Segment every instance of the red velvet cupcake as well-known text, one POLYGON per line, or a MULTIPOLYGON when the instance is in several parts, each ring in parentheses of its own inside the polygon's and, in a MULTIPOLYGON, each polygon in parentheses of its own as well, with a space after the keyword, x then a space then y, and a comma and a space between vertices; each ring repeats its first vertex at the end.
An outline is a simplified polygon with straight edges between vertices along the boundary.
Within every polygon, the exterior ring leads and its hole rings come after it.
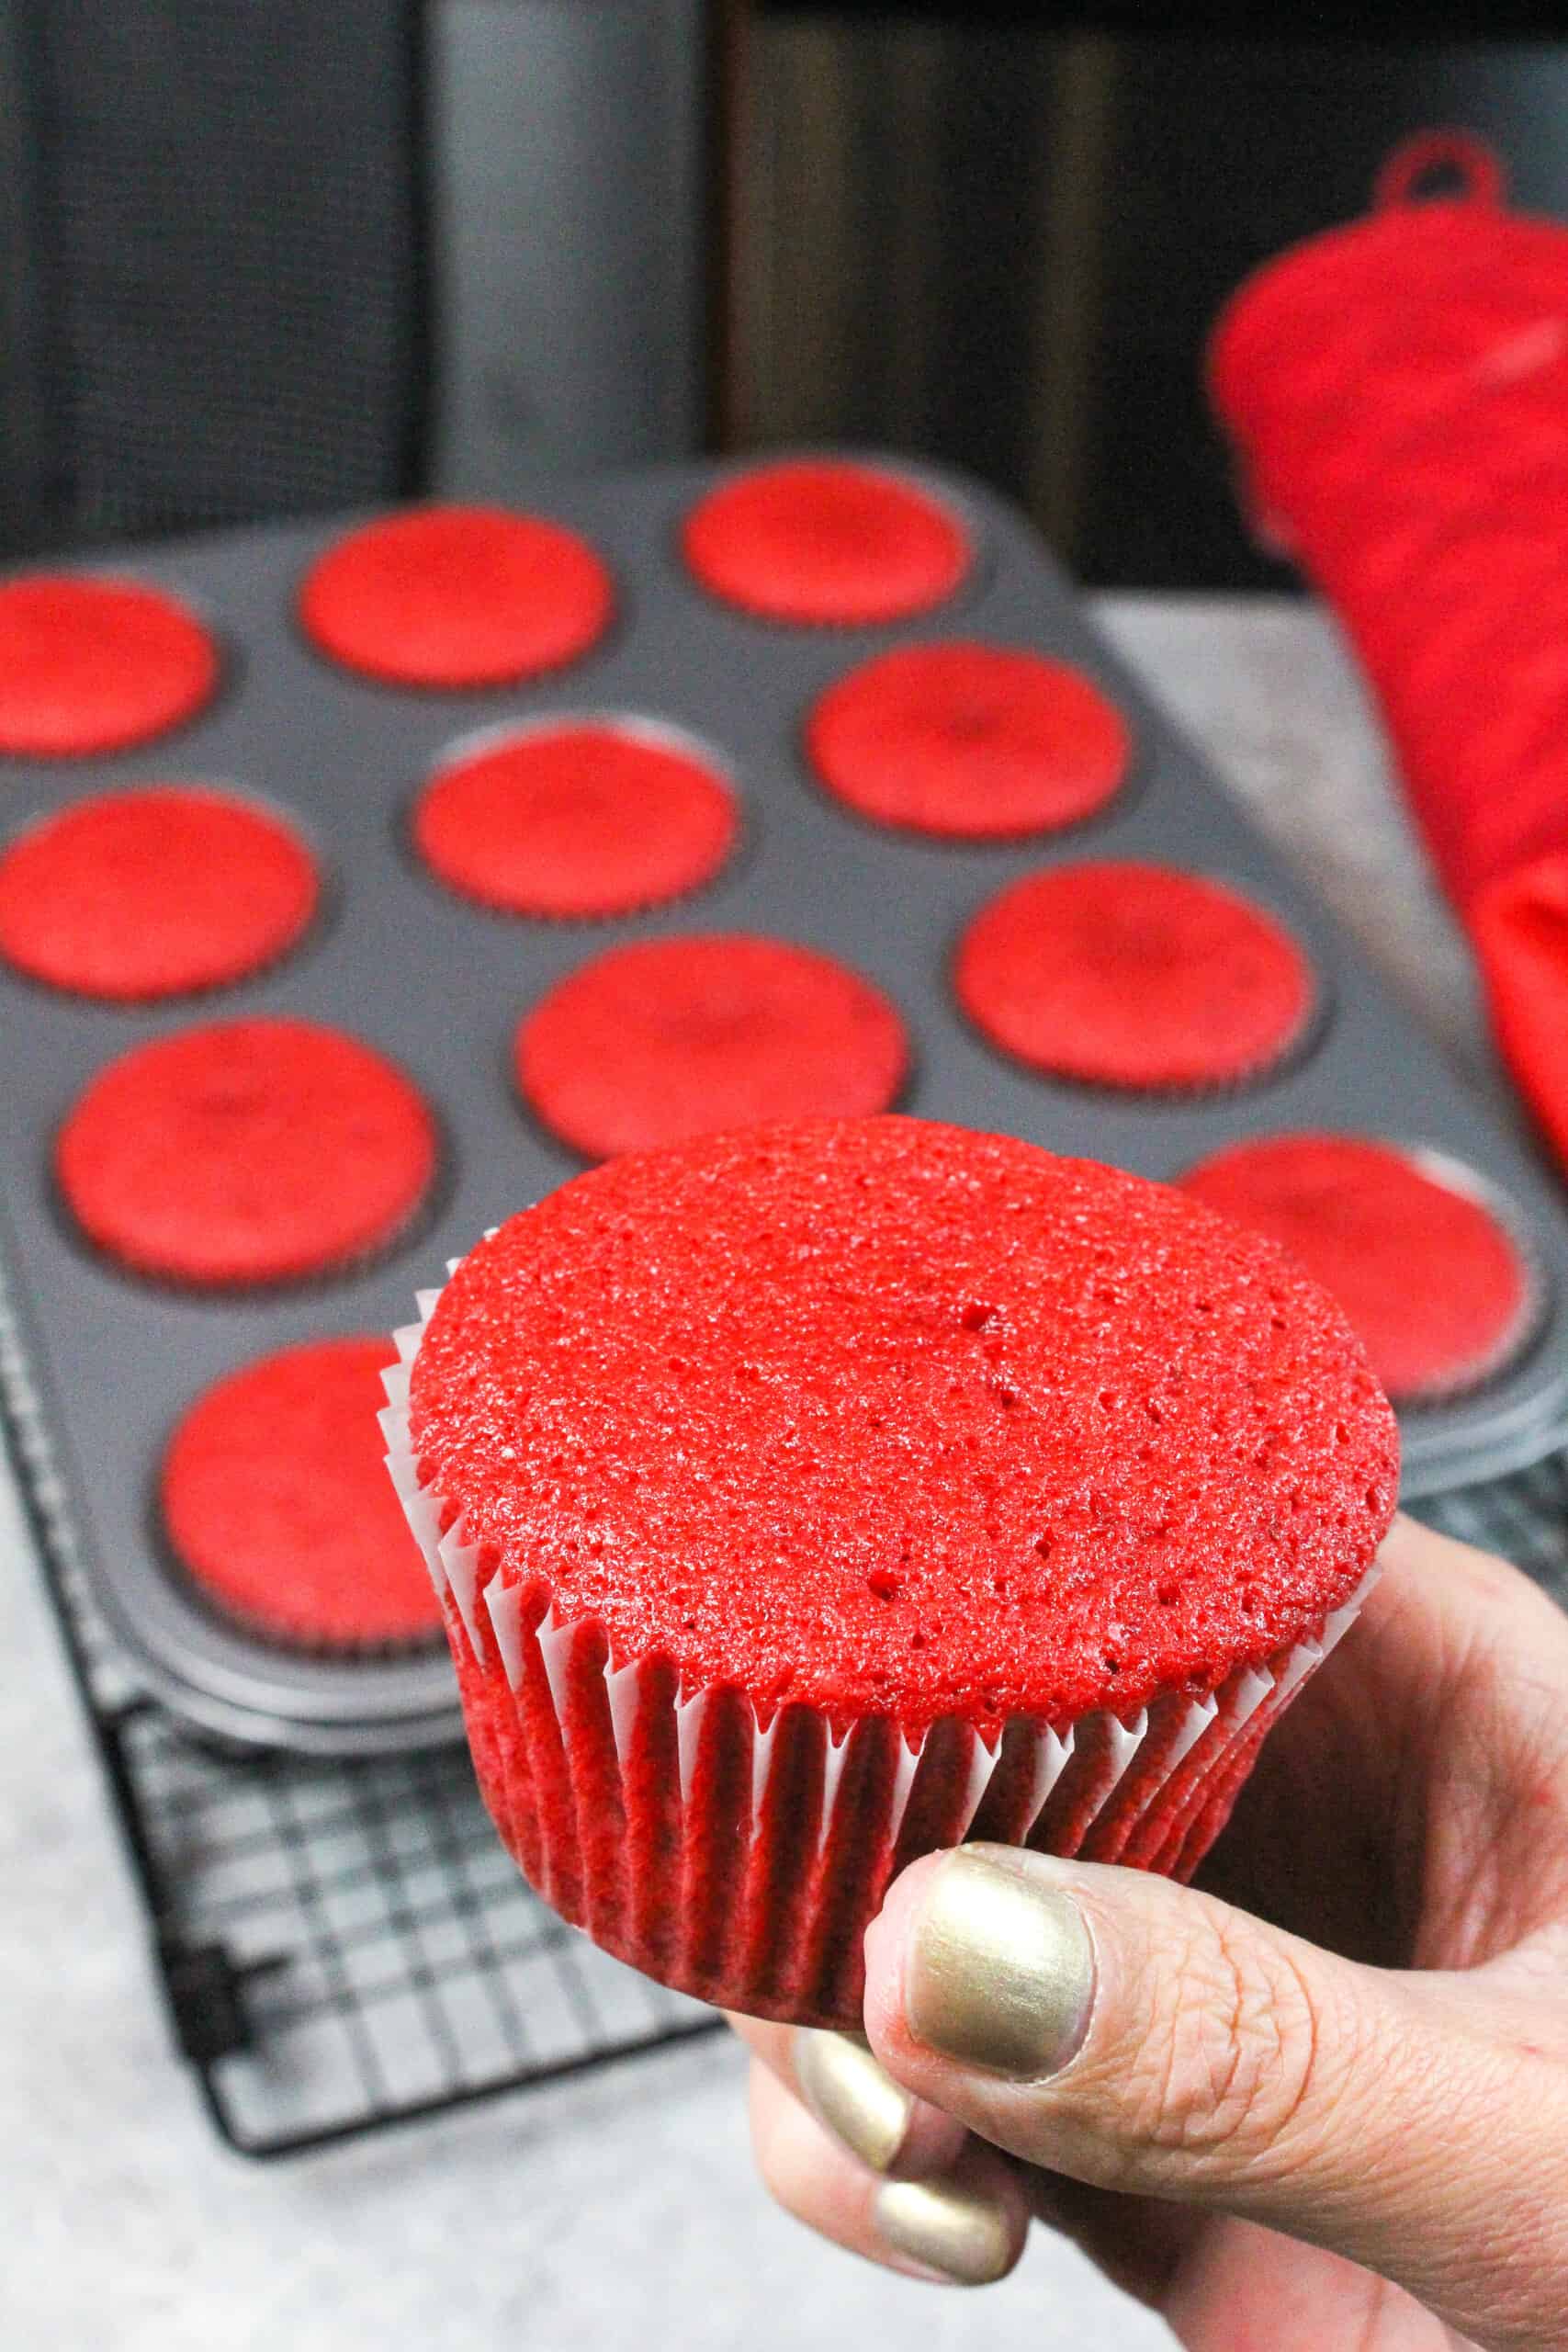
POLYGON ((1055 831, 1080 821, 1102 808, 1122 787, 1132 760, 1132 734, 1117 708, 1082 671, 1031 651, 965 640, 897 649, 852 670, 818 699, 807 720, 805 743, 818 776, 833 797, 872 821, 946 839, 989 840, 1055 831))
POLYGON ((1057 866, 1011 883, 983 906, 964 933, 954 959, 953 986, 962 1010, 992 1044, 1035 1070, 1082 1083, 1151 1093, 1236 1085, 1264 1075, 1298 1046, 1309 1029, 1316 1001, 1312 967, 1299 944, 1274 918, 1224 884, 1170 867, 1129 860, 1098 860, 1057 866))
POLYGON ((0 584, 0 754, 52 758, 85 757, 111 752, 147 741, 191 719, 210 701, 219 682, 220 660, 217 645, 203 624, 177 600, 163 591, 125 580, 74 574, 34 573, 0 584))
POLYGON ((441 1636, 441 1608, 384 1473, 374 1422, 382 1373, 397 1352, 386 1336, 337 1338, 289 1348, 245 1365, 205 1392, 185 1414, 169 1442, 159 1480, 164 1528, 179 1566, 212 1608, 276 1643, 309 1650, 360 1653, 400 1649, 441 1636))
POLYGON ((863 1932, 892 1875, 919 1853, 974 1836, 1187 1875, 1224 1822, 1265 1726, 1350 1620, 1394 1504, 1397 1440, 1389 1408, 1343 1314, 1275 1249, 1166 1187, 1013 1141, 903 1118, 776 1125, 625 1158, 577 1179, 484 1240, 402 1334, 384 1419, 393 1477, 443 1596, 477 1768, 501 1835, 535 1886, 600 1944, 668 1984, 763 2016, 847 2028, 859 2018, 863 1932))
POLYGON ((558 668, 586 654, 609 626, 614 604, 614 583, 601 558, 579 535, 549 520, 482 506, 432 504, 400 511, 362 526, 326 549, 307 572, 299 595, 299 617, 307 636, 329 659, 388 684, 447 691, 509 684, 558 668))
POLYGON ((315 861, 304 842, 276 814, 209 787, 170 784, 94 797, 36 823, 0 855, 0 957, 32 978, 71 993, 118 1002, 146 1001, 232 983, 274 962, 296 944, 316 911, 321 890, 315 861))
POLYGON ((1307 1132, 1247 1140, 1215 1152, 1186 1174, 1182 1186, 1209 1205, 1275 1240, 1342 1304, 1389 1396, 1405 1403, 1449 1396, 1485 1380, 1516 1355, 1536 1319, 1537 1287, 1521 1250, 1495 1213, 1458 1170, 1438 1159, 1363 1137, 1307 1132))
POLYGON ((863 626, 908 618, 932 609, 957 592, 973 562, 972 542, 959 520, 913 481, 874 467, 832 459, 790 458, 736 474, 709 492, 685 518, 682 548, 694 576, 710 594, 765 620, 800 627, 863 626))
POLYGON ((621 945, 575 969, 551 989, 519 1025, 513 1047, 520 1092, 543 1125, 587 1159, 680 1141, 716 1128, 782 1118, 863 1116, 887 1109, 908 1069, 908 1038, 897 1007, 860 974, 816 950, 761 934, 683 934, 621 945))
POLYGON ((411 828, 417 851, 431 873, 456 893, 498 911, 546 919, 585 920, 626 914, 685 895, 713 879, 732 851, 739 829, 736 798, 727 780, 671 730, 631 718, 602 718, 538 723, 492 739, 441 767, 419 798, 411 828))
POLYGON ((100 1251, 137 1273, 184 1284, 226 1287, 287 1282, 337 1272, 396 1240, 423 1204, 435 1173, 439 1142, 434 1115, 413 1083, 389 1060, 349 1034, 294 1018, 254 1018, 193 1027, 139 1046, 104 1067, 79 1097, 55 1139, 54 1171, 62 1199, 82 1233, 100 1251))

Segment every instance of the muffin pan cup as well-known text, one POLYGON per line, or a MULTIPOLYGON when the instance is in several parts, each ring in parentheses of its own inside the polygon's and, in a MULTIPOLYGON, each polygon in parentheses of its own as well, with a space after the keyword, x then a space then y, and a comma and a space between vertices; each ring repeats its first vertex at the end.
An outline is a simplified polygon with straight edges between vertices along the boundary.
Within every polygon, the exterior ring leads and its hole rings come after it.
POLYGON ((721 929, 769 932, 839 957, 892 997, 909 1026, 914 1065, 897 1106, 1169 1178, 1230 1140, 1294 1128, 1372 1135, 1457 1162, 1499 1207, 1539 1277, 1531 1337, 1482 1385, 1403 1414, 1405 1498, 1507 1472, 1550 1453, 1568 1424, 1568 1229, 1549 1181, 1470 1093, 1311 894, 1253 831, 1134 675, 1106 649, 1023 518, 973 482, 899 463, 962 519, 975 548, 969 576, 946 605, 897 627, 780 627, 724 605, 685 572, 678 538, 691 504, 729 468, 685 467, 540 487, 529 508, 582 532, 615 573, 616 618, 587 656, 529 684, 468 693, 403 691, 334 667, 309 645, 294 619, 301 575, 355 519, 265 528, 121 553, 115 567, 213 615, 227 662, 218 693, 179 732, 111 758, 0 763, 6 831, 96 792, 152 781, 211 781, 283 810, 318 849, 333 882, 332 910, 282 963, 201 1001, 122 1008, 64 996, 0 970, 0 1052, 7 1114, 0 1127, 0 1227, 17 1316, 11 1418, 28 1424, 28 1475, 148 1686, 209 1732, 252 1744, 333 1752, 460 1737, 450 1663, 441 1656, 342 1660, 275 1647, 221 1622, 180 1583, 157 1531, 156 1471, 170 1431, 197 1396, 241 1364, 298 1341, 400 1325, 412 1286, 581 1165, 519 1108, 510 1066, 517 1019, 575 966, 616 942, 721 929), (444 1176, 429 1216, 373 1261, 307 1285, 206 1297, 164 1291, 122 1273, 74 1236, 54 1200, 49 1156, 61 1120, 96 1071, 129 1046, 190 1023, 254 1013, 291 1013, 346 1027, 402 1067, 434 1106, 446 1139, 444 1176), (1029 870, 1092 854, 1172 863, 1231 884, 1284 920, 1308 954, 1329 1013, 1303 1050, 1254 1083, 1180 1097, 1116 1092, 1032 1075, 976 1036, 951 993, 952 948, 980 903, 1029 870), (747 850, 692 897, 626 918, 580 923, 502 918, 460 900, 421 869, 407 842, 407 810, 421 784, 475 732, 592 710, 670 729, 706 748, 735 784, 747 850), (833 801, 805 764, 803 725, 824 688, 874 653, 950 634, 1034 649, 1078 666, 1127 714, 1135 743, 1127 783, 1104 810, 1077 827, 1006 842, 960 843, 874 826, 833 801))

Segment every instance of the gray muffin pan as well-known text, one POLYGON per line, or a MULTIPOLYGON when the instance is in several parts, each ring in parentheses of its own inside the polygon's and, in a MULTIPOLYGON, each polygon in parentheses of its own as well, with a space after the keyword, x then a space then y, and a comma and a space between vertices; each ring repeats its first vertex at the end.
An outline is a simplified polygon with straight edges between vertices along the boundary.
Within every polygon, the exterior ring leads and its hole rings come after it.
POLYGON ((1542 1175, 1467 1093, 1311 895, 1254 833, 1133 674, 1107 650, 1024 520, 974 483, 922 469, 918 479, 968 520, 976 559, 964 588, 942 609, 899 628, 805 629, 766 625, 712 600, 684 574, 676 545, 681 517, 719 471, 708 466, 550 485, 534 507, 585 532, 615 573, 618 617, 591 655, 540 683, 501 691, 441 695, 389 689, 338 670, 309 649, 292 617, 301 571, 347 523, 266 528, 116 553, 104 569, 167 587, 206 614, 223 639, 226 680, 213 706, 177 733, 113 759, 0 763, 4 831, 105 788, 167 779, 220 783, 287 810, 317 847, 330 880, 325 911, 291 957, 239 987, 132 1011, 73 1001, 0 971, 0 1165, 12 1295, 10 1419, 47 1533, 73 1556, 149 1688, 209 1732, 230 1739, 324 1752, 434 1742, 458 1731, 453 1679, 444 1652, 344 1661, 284 1651, 220 1621, 186 1589, 158 1539, 153 1483, 170 1430, 209 1384, 255 1356, 332 1332, 388 1329, 412 1317, 414 1292, 491 1226, 575 1173, 578 1163, 523 1114, 511 1085, 510 1040, 524 1009, 581 959, 619 940, 710 927, 768 930, 838 955, 886 989, 909 1022, 916 1066, 899 1107, 1169 1177, 1232 1138, 1305 1126, 1368 1132, 1443 1156, 1500 1207, 1533 1263, 1540 1291, 1532 1336, 1502 1372, 1467 1395, 1403 1415, 1406 1496, 1506 1472, 1561 1442, 1568 1396, 1568 1229, 1542 1175), (446 1148, 434 1204, 391 1251, 342 1279, 244 1295, 186 1295, 128 1277, 73 1237, 51 1189, 51 1139, 79 1091, 110 1057, 192 1023, 262 1012, 314 1016, 354 1030, 405 1067, 438 1110, 446 1148), (947 985, 952 944, 975 908, 1013 876, 1088 854, 1155 857, 1233 881, 1281 915, 1314 960, 1324 1005, 1309 1047, 1260 1084, 1183 1100, 1116 1095, 1036 1078, 987 1047, 957 1013, 947 985), (745 841, 725 873, 705 892, 631 920, 561 924, 489 916, 435 884, 407 845, 410 804, 434 766, 473 732, 551 715, 609 712, 672 725, 707 748, 739 794, 745 841), (1079 664, 1121 705, 1136 738, 1134 773, 1104 815, 1068 831, 1005 845, 962 847, 862 822, 815 786, 801 752, 802 719, 817 695, 852 665, 892 646, 950 634, 1035 648, 1079 664))

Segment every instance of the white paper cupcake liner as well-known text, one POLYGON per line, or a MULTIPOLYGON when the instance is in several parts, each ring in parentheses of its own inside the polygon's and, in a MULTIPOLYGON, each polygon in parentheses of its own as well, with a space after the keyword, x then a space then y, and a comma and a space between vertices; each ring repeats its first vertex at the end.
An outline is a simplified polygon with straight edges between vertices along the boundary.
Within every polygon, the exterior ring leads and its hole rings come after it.
POLYGON ((400 1362, 385 1373, 388 1466, 444 1608, 480 1788, 502 1836, 531 1883, 564 1916, 617 1955, 673 1987, 761 2015, 838 2027, 858 2024, 863 1980, 861 1938, 892 1877, 919 1854, 976 1837, 1189 1876, 1224 1822, 1266 1727, 1351 1624, 1377 1571, 1314 1634, 1258 1666, 1243 1666, 1207 1695, 1162 1694, 1128 1719, 1101 1708, 1060 1729, 1016 1717, 989 1744, 959 1718, 943 1719, 909 1737, 888 1717, 864 1717, 840 1733, 824 1715, 793 1702, 764 1717, 734 1688, 682 1688, 667 1662, 615 1658, 599 1620, 560 1620, 544 1590, 486 1573, 453 1504, 421 1483, 409 1433, 411 1369, 440 1289, 418 1293, 419 1320, 394 1334, 400 1362))

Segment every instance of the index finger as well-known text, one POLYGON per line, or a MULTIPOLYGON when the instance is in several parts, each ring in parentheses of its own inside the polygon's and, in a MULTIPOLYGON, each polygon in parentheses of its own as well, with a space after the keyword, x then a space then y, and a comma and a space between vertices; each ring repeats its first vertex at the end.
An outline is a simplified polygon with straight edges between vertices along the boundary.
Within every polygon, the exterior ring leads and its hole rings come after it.
POLYGON ((784 2087, 846 2149, 870 2170, 896 2179, 928 2179, 949 2173, 959 2159, 967 2135, 963 2125, 896 2083, 858 2037, 788 2026, 727 2011, 732 2029, 784 2087))

